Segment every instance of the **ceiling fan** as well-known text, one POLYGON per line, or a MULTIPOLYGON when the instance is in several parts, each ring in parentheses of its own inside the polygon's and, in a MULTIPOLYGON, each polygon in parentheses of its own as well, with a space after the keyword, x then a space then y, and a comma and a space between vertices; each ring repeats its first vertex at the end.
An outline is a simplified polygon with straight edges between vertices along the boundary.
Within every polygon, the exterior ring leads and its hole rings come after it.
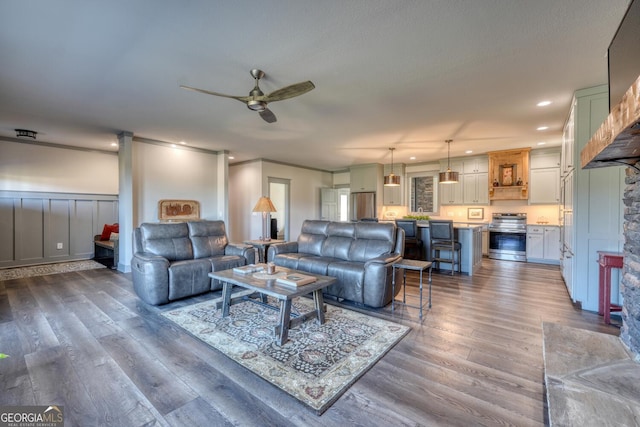
POLYGON ((261 117, 268 123, 273 123, 277 121, 276 117, 272 111, 267 108, 267 104, 271 102, 279 101, 299 96, 315 88, 315 85, 310 81, 301 82, 284 87, 265 95, 259 87, 259 80, 266 75, 262 70, 257 69, 253 69, 249 72, 255 80, 255 87, 250 91, 248 96, 234 96, 192 87, 184 85, 180 85, 181 88, 211 95, 225 97, 235 99, 246 104, 248 108, 254 111, 258 111, 261 117))

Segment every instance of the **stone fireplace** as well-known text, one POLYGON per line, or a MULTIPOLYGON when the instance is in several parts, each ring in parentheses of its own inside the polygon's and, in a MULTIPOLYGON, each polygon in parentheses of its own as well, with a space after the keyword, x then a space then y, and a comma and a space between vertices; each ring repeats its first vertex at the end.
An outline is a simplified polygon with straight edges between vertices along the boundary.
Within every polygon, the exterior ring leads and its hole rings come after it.
POLYGON ((624 193, 625 214, 624 233, 625 242, 624 247, 624 265, 622 278, 623 292, 623 308, 622 312, 623 324, 621 330, 621 339, 635 355, 636 361, 640 361, 640 184, 639 172, 631 167, 627 169, 625 182, 627 186, 624 193))

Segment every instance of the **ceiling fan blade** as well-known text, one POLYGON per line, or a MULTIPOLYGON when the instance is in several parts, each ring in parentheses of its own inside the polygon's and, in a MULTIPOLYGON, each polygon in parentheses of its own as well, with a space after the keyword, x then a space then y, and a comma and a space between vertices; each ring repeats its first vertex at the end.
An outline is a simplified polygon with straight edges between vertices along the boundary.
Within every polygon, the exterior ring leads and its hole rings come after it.
POLYGON ((198 92, 211 95, 224 97, 238 100, 245 103, 253 97, 249 96, 234 96, 210 91, 183 85, 179 86, 184 89, 198 92))
POLYGON ((277 121, 277 119, 275 115, 272 111, 267 108, 266 109, 260 112, 259 113, 263 120, 264 120, 269 123, 273 123, 277 121))
POLYGON ((279 101, 287 99, 298 96, 310 91, 316 87, 311 81, 307 81, 290 85, 272 92, 265 96, 265 101, 270 102, 279 101))

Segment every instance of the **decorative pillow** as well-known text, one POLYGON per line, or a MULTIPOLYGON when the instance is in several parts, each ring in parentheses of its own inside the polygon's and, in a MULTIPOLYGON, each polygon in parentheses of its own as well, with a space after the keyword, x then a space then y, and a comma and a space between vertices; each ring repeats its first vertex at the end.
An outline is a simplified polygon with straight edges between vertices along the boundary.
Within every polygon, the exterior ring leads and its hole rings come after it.
POLYGON ((100 240, 105 241, 110 239, 111 233, 119 233, 119 223, 112 224, 114 225, 105 224, 102 232, 100 240))

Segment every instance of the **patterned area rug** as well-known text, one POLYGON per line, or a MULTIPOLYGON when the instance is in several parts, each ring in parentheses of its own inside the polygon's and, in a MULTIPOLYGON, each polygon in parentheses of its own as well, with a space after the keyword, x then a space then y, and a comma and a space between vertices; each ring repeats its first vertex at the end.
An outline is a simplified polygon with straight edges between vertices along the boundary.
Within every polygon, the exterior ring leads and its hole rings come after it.
POLYGON ((33 266, 4 269, 0 269, 0 281, 46 275, 85 270, 97 269, 102 268, 106 268, 105 266, 92 260, 84 260, 80 261, 66 262, 33 266))
MULTIPOLYGON (((318 325, 316 318, 307 321, 289 331, 289 341, 281 347, 275 343, 275 330, 278 320, 279 310, 251 300, 231 306, 230 316, 223 318, 215 306, 219 299, 161 313, 167 318, 245 367, 315 410, 317 414, 322 414, 330 405, 410 331, 408 327, 341 308, 328 305, 324 325, 318 325)), ((293 315, 314 310, 311 299, 299 298, 294 300, 292 311, 293 315)))

